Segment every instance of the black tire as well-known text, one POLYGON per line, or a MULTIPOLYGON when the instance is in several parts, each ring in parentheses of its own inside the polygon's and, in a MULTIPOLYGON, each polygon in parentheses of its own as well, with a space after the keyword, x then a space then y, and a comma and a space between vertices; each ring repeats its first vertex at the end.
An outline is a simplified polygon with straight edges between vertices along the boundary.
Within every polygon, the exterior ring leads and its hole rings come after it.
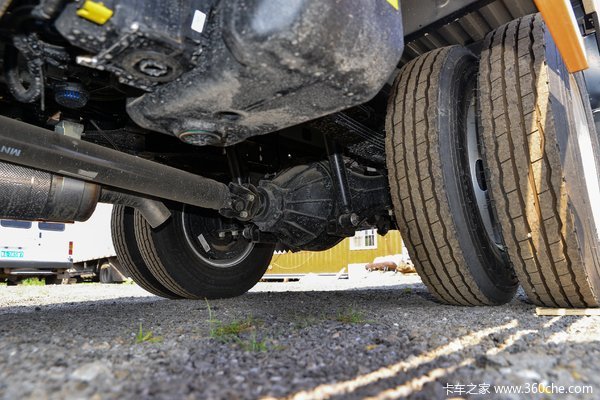
MULTIPOLYGON (((460 46, 451 46, 426 53, 404 66, 396 80, 388 108, 386 133, 387 164, 393 203, 399 228, 418 273, 431 292, 442 302, 457 305, 495 305, 510 301, 517 289, 517 281, 504 254, 492 239, 493 215, 489 212, 490 234, 486 229, 475 198, 474 182, 483 178, 471 173, 465 149, 468 132, 475 135, 475 150, 479 150, 477 145, 476 90, 477 60, 469 51, 460 46), (467 131, 467 121, 472 121, 474 131, 467 131)), ((481 206, 489 209, 486 203, 481 206)))
POLYGON ((63 283, 63 279, 58 279, 58 276, 56 275, 47 275, 49 276, 45 276, 44 279, 45 285, 62 285, 63 283))
POLYGON ((231 236, 219 238, 217 232, 221 223, 227 222, 214 211, 184 206, 171 209, 172 217, 157 229, 152 229, 140 214, 136 213, 135 223, 137 240, 145 261, 155 276, 166 287, 183 297, 193 299, 209 299, 234 297, 245 293, 261 279, 269 265, 275 246, 274 244, 253 244, 240 237, 242 232, 235 241, 231 236), (208 246, 210 250, 205 250, 204 245, 208 246))
POLYGON ((599 201, 598 196, 599 146, 582 74, 570 75, 540 15, 536 14, 513 21, 487 35, 482 53, 479 79, 482 127, 491 187, 507 250, 521 284, 532 301, 539 305, 555 307, 595 307, 599 305, 600 287, 599 201))
POLYGON ((101 264, 98 269, 99 281, 101 283, 108 284, 113 283, 113 279, 112 275, 111 266, 108 262, 101 264))
POLYGON ((155 278, 145 263, 138 247, 135 235, 134 222, 134 209, 120 205, 115 205, 113 208, 111 222, 111 230, 113 242, 120 268, 122 269, 125 274, 132 278, 134 282, 147 291, 158 296, 174 299, 181 297, 166 288, 155 278))
POLYGON ((22 278, 14 277, 9 277, 6 282, 7 284, 7 286, 15 286, 19 285, 22 280, 22 278))

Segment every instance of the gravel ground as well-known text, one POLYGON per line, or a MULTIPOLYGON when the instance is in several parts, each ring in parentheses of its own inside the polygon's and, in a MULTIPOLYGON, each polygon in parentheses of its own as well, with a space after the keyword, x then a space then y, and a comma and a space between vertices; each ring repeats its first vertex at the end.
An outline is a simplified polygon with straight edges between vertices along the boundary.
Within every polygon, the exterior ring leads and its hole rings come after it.
POLYGON ((298 283, 260 283, 252 292, 235 299, 212 301, 169 301, 148 294, 133 284, 115 285, 88 284, 38 287, 0 287, 0 399, 57 399, 220 399, 275 398, 309 399, 400 398, 428 399, 445 398, 600 398, 600 317, 536 317, 534 308, 520 296, 507 306, 467 308, 437 305, 416 277, 377 272, 360 281, 310 277, 298 283), (594 395, 495 395, 498 385, 520 385, 522 391, 531 390, 531 383, 542 384, 546 390, 570 390, 590 390, 577 385, 591 385, 594 395))

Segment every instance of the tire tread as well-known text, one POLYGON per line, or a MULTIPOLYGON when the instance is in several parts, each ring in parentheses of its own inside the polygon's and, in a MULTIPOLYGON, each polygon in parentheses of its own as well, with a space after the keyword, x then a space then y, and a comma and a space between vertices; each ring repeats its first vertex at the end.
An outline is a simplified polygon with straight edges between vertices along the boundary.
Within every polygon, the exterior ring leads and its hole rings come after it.
POLYGON ((452 305, 477 305, 494 304, 485 296, 477 285, 466 264, 452 220, 451 210, 440 194, 445 192, 438 142, 436 113, 430 110, 437 100, 440 70, 444 67, 444 61, 451 47, 447 47, 431 51, 409 62, 401 71, 394 88, 396 100, 389 103, 386 141, 387 153, 387 161, 390 185, 400 231, 411 256, 415 258, 415 266, 424 283, 438 300, 452 305))
POLYGON ((115 205, 113 208, 113 212, 111 226, 111 231, 113 242, 119 263, 119 265, 134 282, 147 291, 158 296, 173 299, 180 298, 162 285, 154 278, 146 274, 139 269, 147 267, 145 266, 138 266, 133 259, 131 252, 131 246, 137 246, 137 242, 130 243, 125 232, 124 220, 125 206, 115 205))
POLYGON ((545 58, 545 28, 538 13, 509 22, 487 36, 482 50, 479 82, 483 135, 492 196, 503 231, 505 244, 520 282, 529 298, 537 304, 553 307, 586 307, 598 304, 590 288, 576 243, 569 239, 574 233, 567 209, 567 202, 555 124, 550 108, 551 104, 548 69, 545 58))

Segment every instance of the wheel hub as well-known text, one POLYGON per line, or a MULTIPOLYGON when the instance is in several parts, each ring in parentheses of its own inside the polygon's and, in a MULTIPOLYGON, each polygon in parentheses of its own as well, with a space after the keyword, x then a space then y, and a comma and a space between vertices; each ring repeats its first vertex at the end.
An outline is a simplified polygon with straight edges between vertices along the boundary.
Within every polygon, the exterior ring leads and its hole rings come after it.
POLYGON ((491 243, 495 244, 499 249, 503 249, 503 246, 500 231, 496 219, 492 211, 487 182, 485 178, 485 170, 481 150, 476 108, 476 99, 474 94, 467 110, 466 136, 467 154, 471 185, 474 195, 478 211, 487 235, 491 243))
MULTIPOLYGON (((226 226, 230 224, 227 220, 218 216, 211 216, 198 213, 196 209, 191 209, 186 206, 181 214, 184 236, 189 246, 199 259, 213 267, 224 268, 229 268, 237 265, 245 259, 252 251, 254 247, 254 243, 245 239, 240 235, 222 235, 226 230, 237 231, 226 226)), ((241 226, 236 229, 241 232, 241 226)))

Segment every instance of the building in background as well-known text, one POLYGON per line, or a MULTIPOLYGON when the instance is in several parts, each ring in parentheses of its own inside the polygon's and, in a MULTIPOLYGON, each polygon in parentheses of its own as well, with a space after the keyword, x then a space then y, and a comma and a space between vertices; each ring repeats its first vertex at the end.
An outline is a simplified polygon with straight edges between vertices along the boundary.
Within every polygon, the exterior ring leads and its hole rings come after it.
POLYGON ((301 251, 296 253, 288 252, 276 252, 267 271, 267 277, 303 275, 308 273, 327 274, 336 274, 345 268, 347 272, 349 264, 366 264, 371 262, 377 257, 403 253, 403 247, 402 240, 399 231, 391 231, 385 236, 378 235, 376 230, 358 231, 354 237, 347 238, 331 249, 319 252, 301 251))

